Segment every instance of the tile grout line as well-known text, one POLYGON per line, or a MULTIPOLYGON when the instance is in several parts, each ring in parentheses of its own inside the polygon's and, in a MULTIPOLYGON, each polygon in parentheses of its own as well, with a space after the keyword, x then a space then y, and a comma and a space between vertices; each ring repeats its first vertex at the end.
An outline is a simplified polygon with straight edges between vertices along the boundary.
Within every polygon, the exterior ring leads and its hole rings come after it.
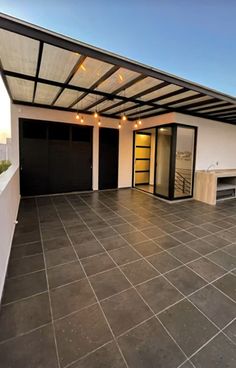
MULTIPOLYGON (((139 296, 145 304, 150 310, 153 315, 152 317, 156 318, 162 326, 168 335, 171 339, 176 345, 185 357, 187 360, 188 358, 188 357, 171 334, 169 332, 166 328, 161 322, 153 310, 145 300, 141 294, 139 292, 135 286, 133 284, 133 287, 139 296)), ((129 283, 130 283, 129 279, 126 276, 122 270, 121 270, 119 265, 117 263, 117 267, 129 283)), ((89 205, 87 206, 90 208, 92 208, 89 205)), ((99 243, 103 246, 101 242, 99 243)), ((103 218, 100 216, 99 216, 99 217, 103 218)), ((94 236, 96 237, 95 234, 94 236)), ((114 262, 116 263, 115 260, 114 262)), ((93 212, 93 209, 92 210, 93 212)))
MULTIPOLYGON (((55 328, 53 319, 52 306, 50 293, 48 275, 47 276, 47 271, 45 268, 45 275, 47 284, 47 288, 49 301, 50 310, 52 327, 56 353, 57 360, 57 364, 59 368, 61 367, 60 361, 59 359, 59 355, 56 337, 55 328)), ((44 248, 44 242, 42 237, 41 226, 39 219, 39 209, 37 199, 36 197, 35 202, 38 220, 39 229, 41 240, 42 248, 43 252, 43 256, 45 265, 46 267, 46 260, 44 248)))
MULTIPOLYGON (((223 331, 212 321, 210 320, 208 316, 204 315, 206 314, 200 310, 189 298, 189 296, 185 296, 175 285, 162 274, 162 275, 165 279, 168 282, 180 293, 190 302, 193 306, 194 307, 211 323, 219 330, 225 335, 223 331)), ((227 339, 228 339, 232 342, 230 338, 226 335, 227 339)), ((200 276, 205 282, 206 280, 200 276)), ((205 285, 206 287, 209 283, 207 280, 207 285, 205 285)), ((133 248, 132 244, 129 245, 133 248)), ((185 267, 187 267, 192 271, 188 266, 185 267)), ((195 272, 198 277, 199 275, 195 272)), ((148 263, 151 265, 149 261, 148 263)), ((217 290, 219 289, 215 287, 217 290)), ((195 291, 199 291, 199 288, 198 290, 195 291)), ((109 208, 108 205, 107 207, 109 208)), ((176 257, 175 258, 178 260, 176 257)), ((184 265, 183 263, 182 266, 184 265)), ((232 300, 231 297, 230 299, 232 300)), ((142 258, 144 258, 143 256, 142 258)), ((214 286, 213 284, 212 286, 214 286)), ((167 251, 168 253, 168 250, 167 251)), ((215 280, 214 281, 215 283, 215 280)))
MULTIPOLYGON (((104 318, 112 336, 120 353, 127 368, 129 368, 129 367, 125 358, 122 352, 114 334, 108 321, 102 308, 99 300, 86 273, 82 263, 79 258, 72 242, 61 218, 59 214, 59 218, 61 222, 69 240, 77 258, 83 271, 90 286, 91 290, 92 290, 101 312, 104 318)), ((52 202, 57 213, 58 214, 57 208, 54 201, 52 199, 52 202)), ((64 198, 72 208, 73 208, 70 203, 65 196, 63 196, 64 198)), ((85 225, 87 226, 87 225, 81 217, 82 216, 79 216, 82 220, 85 225)))

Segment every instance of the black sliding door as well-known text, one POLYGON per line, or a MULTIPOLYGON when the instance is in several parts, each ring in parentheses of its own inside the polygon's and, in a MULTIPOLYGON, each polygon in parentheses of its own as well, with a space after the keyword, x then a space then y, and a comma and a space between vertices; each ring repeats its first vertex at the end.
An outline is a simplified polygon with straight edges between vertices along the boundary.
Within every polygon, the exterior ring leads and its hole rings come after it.
POLYGON ((20 175, 21 195, 35 195, 87 190, 92 190, 92 127, 71 125, 71 124, 48 122, 42 122, 31 120, 20 120, 20 162, 21 170, 20 175))
POLYGON ((99 131, 99 189, 112 189, 118 187, 118 167, 119 145, 119 129, 104 128, 100 128, 99 131))

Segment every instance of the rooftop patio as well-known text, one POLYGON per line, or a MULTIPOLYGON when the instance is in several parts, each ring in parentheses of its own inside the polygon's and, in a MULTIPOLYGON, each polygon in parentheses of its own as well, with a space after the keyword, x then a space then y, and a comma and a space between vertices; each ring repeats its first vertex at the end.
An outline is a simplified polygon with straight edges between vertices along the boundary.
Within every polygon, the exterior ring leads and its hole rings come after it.
POLYGON ((131 188, 123 190, 22 199, 11 254, 0 317, 0 367, 35 368, 71 367, 76 368, 123 367, 194 368, 236 368, 235 344, 236 340, 236 243, 236 200, 226 201, 213 207, 194 201, 169 204, 131 188))

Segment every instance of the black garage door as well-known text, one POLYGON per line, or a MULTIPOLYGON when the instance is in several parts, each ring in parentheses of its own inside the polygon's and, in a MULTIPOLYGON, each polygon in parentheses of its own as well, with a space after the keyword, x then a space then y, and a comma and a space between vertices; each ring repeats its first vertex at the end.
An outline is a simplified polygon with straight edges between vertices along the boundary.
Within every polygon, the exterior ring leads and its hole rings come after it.
POLYGON ((92 190, 92 127, 50 122, 30 120, 20 120, 20 186, 22 195, 34 195, 88 190, 92 190))

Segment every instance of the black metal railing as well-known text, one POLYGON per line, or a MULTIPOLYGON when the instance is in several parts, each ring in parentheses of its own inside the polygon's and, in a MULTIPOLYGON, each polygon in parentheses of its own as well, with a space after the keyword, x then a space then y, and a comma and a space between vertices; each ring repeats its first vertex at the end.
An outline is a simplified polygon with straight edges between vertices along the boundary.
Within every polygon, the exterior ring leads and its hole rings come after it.
POLYGON ((178 191, 179 191, 184 194, 191 194, 191 177, 192 175, 191 170, 187 169, 177 169, 175 175, 175 190, 178 191))

